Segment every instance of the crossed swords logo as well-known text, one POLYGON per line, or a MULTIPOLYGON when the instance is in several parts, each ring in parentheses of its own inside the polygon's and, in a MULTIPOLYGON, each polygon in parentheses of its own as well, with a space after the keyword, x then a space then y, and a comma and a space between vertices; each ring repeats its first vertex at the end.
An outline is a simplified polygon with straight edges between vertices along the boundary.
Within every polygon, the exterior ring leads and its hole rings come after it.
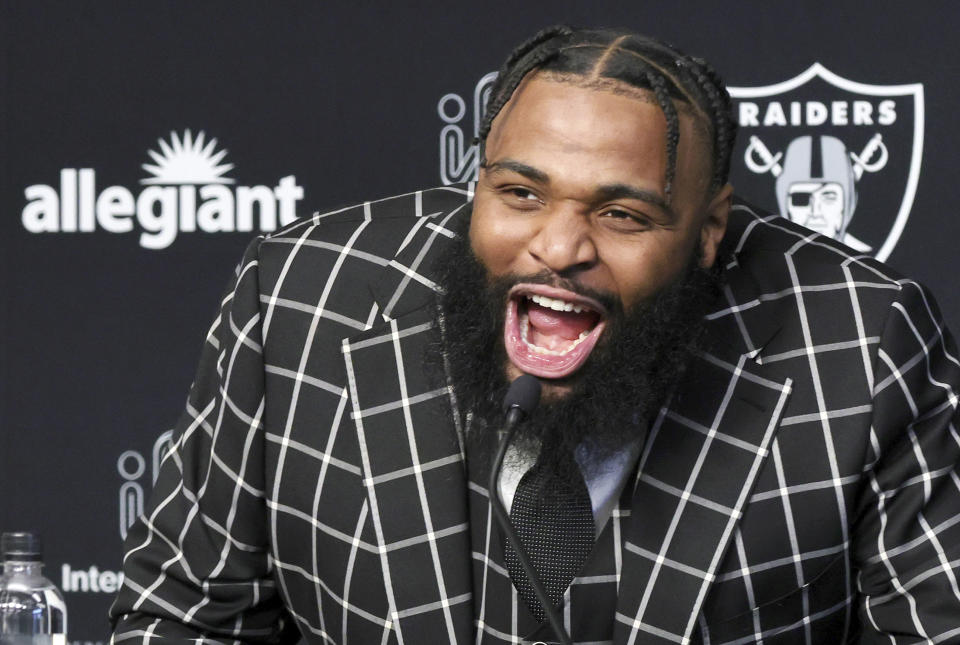
MULTIPOLYGON (((772 153, 759 137, 751 134, 744 156, 745 165, 753 172, 759 174, 764 174, 768 172, 778 178, 784 169, 779 161, 783 158, 783 152, 772 153)), ((864 172, 877 172, 885 166, 888 160, 888 149, 883 142, 881 133, 876 133, 868 142, 860 154, 849 152, 856 180, 860 179, 864 172), (875 160, 871 161, 876 154, 880 154, 875 160)))

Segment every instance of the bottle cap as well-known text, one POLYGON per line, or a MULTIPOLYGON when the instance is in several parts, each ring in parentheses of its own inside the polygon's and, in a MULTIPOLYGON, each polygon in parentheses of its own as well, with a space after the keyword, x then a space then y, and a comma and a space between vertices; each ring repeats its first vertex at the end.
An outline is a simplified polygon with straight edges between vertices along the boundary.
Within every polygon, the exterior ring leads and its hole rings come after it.
POLYGON ((2 550, 4 560, 25 561, 42 561, 42 551, 40 541, 38 535, 32 532, 4 532, 0 538, 0 550, 2 550))

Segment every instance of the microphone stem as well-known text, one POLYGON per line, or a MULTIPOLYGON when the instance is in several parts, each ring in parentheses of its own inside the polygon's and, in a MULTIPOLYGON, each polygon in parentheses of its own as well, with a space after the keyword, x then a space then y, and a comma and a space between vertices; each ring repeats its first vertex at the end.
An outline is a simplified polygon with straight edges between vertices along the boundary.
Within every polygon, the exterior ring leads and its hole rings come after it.
POLYGON ((514 406, 508 410, 504 427, 505 435, 501 441, 492 468, 488 488, 492 509, 495 517, 517 557, 529 581, 555 635, 560 638, 563 645, 573 645, 558 613, 549 598, 510 520, 509 515, 499 497, 499 476, 507 448, 515 433, 524 412, 518 407, 514 406))

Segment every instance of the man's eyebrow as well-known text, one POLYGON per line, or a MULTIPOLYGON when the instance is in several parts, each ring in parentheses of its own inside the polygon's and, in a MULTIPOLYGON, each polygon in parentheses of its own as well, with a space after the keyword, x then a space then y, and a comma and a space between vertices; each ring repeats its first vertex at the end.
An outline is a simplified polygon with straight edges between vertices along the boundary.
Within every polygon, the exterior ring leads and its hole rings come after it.
POLYGON ((598 201, 606 201, 620 199, 632 199, 642 201, 657 207, 672 218, 676 216, 666 199, 658 193, 621 183, 600 186, 596 191, 596 196, 598 201))
MULTIPOLYGON (((648 203, 658 208, 672 219, 676 218, 676 215, 665 198, 656 192, 622 183, 601 185, 595 192, 595 200, 599 202, 620 199, 634 199, 648 203)), ((504 159, 489 163, 482 167, 489 173, 501 171, 508 171, 517 173, 541 184, 550 184, 549 175, 543 171, 521 162, 511 159, 504 159)))
POLYGON ((544 184, 548 184, 550 180, 548 175, 543 171, 518 161, 510 159, 505 159, 489 163, 483 166, 486 171, 490 173, 501 171, 509 171, 517 173, 524 176, 533 181, 544 184))

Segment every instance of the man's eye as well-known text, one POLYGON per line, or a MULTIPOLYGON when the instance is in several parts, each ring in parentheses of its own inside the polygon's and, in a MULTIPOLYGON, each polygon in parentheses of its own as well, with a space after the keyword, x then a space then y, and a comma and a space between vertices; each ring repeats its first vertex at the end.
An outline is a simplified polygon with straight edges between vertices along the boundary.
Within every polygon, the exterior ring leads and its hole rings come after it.
POLYGON ((500 189, 501 198, 504 202, 509 207, 526 211, 536 209, 544 203, 543 199, 536 193, 526 188, 519 186, 509 186, 500 189))
POLYGON ((513 196, 526 201, 539 201, 539 197, 534 193, 528 189, 517 187, 511 188, 506 191, 513 196))
POLYGON ((628 211, 617 209, 610 209, 601 213, 602 219, 621 228, 642 229, 650 227, 649 221, 643 217, 628 211))

